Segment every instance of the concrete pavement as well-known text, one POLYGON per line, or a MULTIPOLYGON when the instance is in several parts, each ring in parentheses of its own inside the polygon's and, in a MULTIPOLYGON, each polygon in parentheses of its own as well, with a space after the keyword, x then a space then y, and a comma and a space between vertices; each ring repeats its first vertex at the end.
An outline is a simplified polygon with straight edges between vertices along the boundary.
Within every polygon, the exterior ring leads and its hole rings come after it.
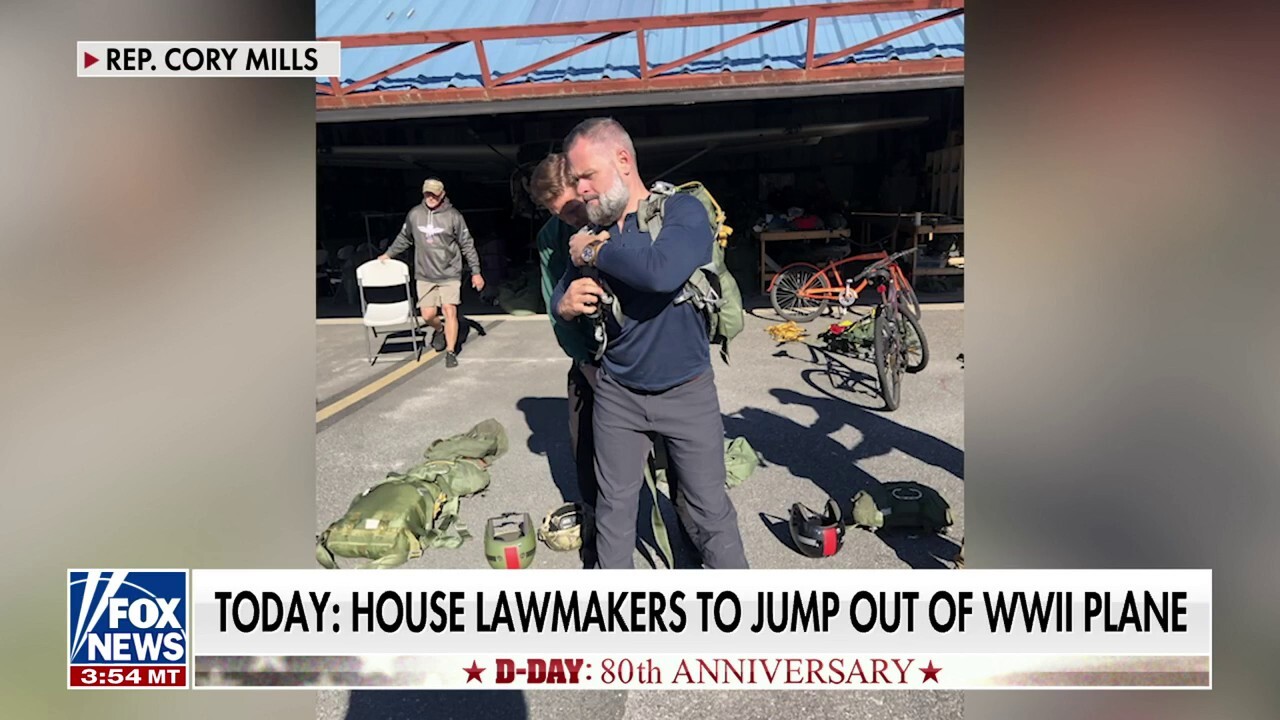
MULTIPOLYGON (((800 344, 776 345, 763 330, 776 321, 767 310, 757 311, 733 345, 731 366, 714 361, 727 435, 748 437, 767 464, 730 494, 738 511, 746 550, 753 567, 947 568, 964 533, 963 372, 956 356, 963 351, 963 306, 925 306, 923 322, 933 356, 924 373, 905 376, 900 409, 887 414, 876 392, 875 370, 870 361, 830 356, 800 344), (791 549, 783 520, 792 501, 818 508, 832 495, 847 509, 853 493, 871 483, 907 479, 933 485, 951 502, 957 525, 949 537, 880 536, 852 530, 841 553, 827 560, 809 560, 791 549)), ((464 347, 459 368, 449 370, 429 356, 394 382, 326 419, 317 431, 317 532, 341 515, 354 496, 392 471, 415 464, 431 440, 459 432, 490 416, 507 428, 512 450, 494 464, 492 485, 484 495, 462 500, 461 518, 478 532, 487 517, 506 511, 528 511, 535 519, 576 492, 566 429, 565 373, 568 363, 556 345, 544 316, 525 318, 476 317, 492 331, 464 347)), ((603 718, 660 718, 695 713, 700 717, 960 717, 963 705, 960 693, 756 692, 450 692, 323 692, 317 709, 321 718, 540 718, 567 714, 603 718)), ((359 325, 318 324, 317 407, 337 401, 410 360, 380 362, 372 371, 352 363, 366 353, 359 325)), ((486 567, 478 542, 453 550, 431 550, 405 567, 486 567)), ((535 567, 577 567, 576 556, 539 547, 535 567)), ((678 566, 692 566, 695 555, 673 534, 678 566)), ((644 500, 637 526, 642 540, 649 534, 644 500)), ((805 327, 815 335, 829 322, 824 318, 805 327)), ((647 567, 644 548, 637 550, 637 567, 647 567)), ((669 527, 675 527, 675 515, 664 502, 669 527)))

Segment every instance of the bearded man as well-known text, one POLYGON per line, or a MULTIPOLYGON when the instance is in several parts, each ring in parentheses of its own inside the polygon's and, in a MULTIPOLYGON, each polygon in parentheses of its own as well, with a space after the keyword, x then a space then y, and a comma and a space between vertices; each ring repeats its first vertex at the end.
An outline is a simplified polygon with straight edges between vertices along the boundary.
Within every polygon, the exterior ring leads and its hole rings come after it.
POLYGON ((711 261, 712 234, 703 205, 693 197, 677 194, 665 202, 661 232, 655 238, 639 230, 636 209, 649 193, 639 174, 632 140, 621 125, 611 118, 593 118, 580 123, 566 138, 563 147, 593 228, 574 235, 569 244, 571 263, 553 293, 551 308, 566 322, 597 311, 606 292, 601 283, 584 275, 584 268, 598 274, 621 305, 623 317, 621 324, 605 309, 606 343, 595 394, 593 425, 598 493, 596 512, 596 554, 599 568, 631 568, 644 463, 653 436, 665 444, 668 463, 681 480, 693 538, 708 568, 748 568, 734 507, 726 492, 722 421, 711 362, 706 323, 692 303, 674 304, 688 278, 701 266, 711 261))

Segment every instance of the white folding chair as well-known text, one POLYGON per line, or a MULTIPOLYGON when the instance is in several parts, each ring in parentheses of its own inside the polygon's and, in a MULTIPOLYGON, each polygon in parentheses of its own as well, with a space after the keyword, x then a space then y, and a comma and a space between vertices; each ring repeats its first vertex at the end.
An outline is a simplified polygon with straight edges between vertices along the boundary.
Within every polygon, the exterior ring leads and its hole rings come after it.
POLYGON ((387 332, 409 326, 411 333, 415 357, 420 358, 418 331, 421 326, 420 318, 414 305, 410 289, 409 267, 401 261, 388 259, 385 263, 376 259, 362 264, 356 268, 356 278, 360 294, 363 324, 366 328, 371 366, 375 363, 377 354, 373 346, 373 338, 377 337, 379 330, 387 332), (369 302, 365 295, 365 288, 404 288, 404 298, 391 302, 369 302))

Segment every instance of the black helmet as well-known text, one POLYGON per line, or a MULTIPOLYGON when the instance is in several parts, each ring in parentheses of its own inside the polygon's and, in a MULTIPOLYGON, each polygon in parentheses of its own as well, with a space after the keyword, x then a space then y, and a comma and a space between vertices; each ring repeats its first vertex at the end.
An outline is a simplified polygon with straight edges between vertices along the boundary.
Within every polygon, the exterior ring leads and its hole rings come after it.
POLYGON ((496 569, 524 569, 529 567, 534 559, 537 541, 528 513, 507 513, 487 520, 484 539, 484 552, 489 565, 496 569))
POLYGON ((825 515, 819 515, 801 503, 793 504, 790 511, 789 528, 792 540, 798 550, 804 555, 815 558, 834 556, 842 546, 846 528, 839 508, 834 500, 829 499, 825 508, 825 515))

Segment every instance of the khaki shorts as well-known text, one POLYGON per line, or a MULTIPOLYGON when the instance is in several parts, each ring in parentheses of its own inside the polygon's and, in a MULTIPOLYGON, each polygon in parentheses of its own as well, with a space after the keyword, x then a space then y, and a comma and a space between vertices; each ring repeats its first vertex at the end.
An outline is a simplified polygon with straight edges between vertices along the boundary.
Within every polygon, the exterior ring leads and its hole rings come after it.
POLYGON ((444 305, 460 305, 461 279, 436 283, 423 281, 415 281, 417 293, 419 300, 419 308, 428 307, 436 307, 444 305))

